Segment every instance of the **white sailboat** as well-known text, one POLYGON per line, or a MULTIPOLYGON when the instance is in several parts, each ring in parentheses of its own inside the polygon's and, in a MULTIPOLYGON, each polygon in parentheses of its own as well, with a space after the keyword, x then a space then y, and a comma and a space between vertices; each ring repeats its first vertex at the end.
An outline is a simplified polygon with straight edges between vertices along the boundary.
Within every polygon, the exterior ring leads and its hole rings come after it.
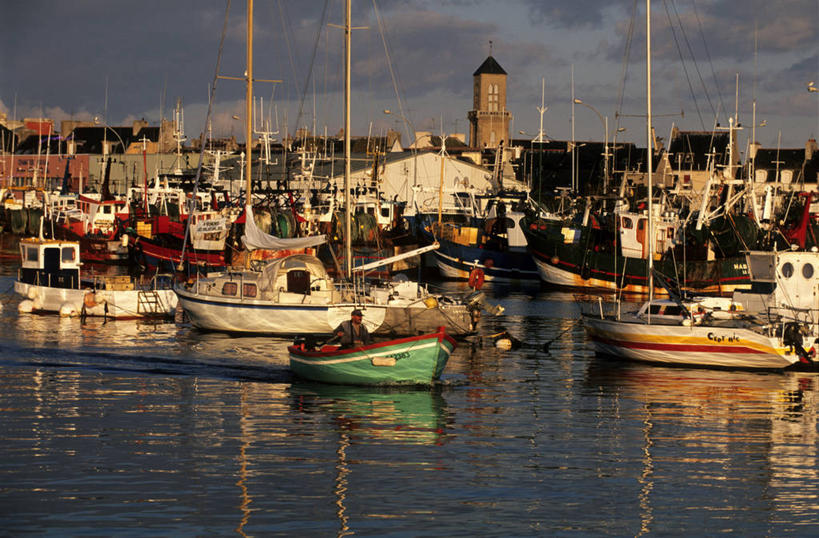
MULTIPOLYGON (((781 267, 772 273, 781 293, 768 297, 778 303, 776 309, 753 307, 738 315, 701 317, 690 311, 691 303, 663 301, 655 302, 653 295, 653 257, 648 256, 649 299, 637 313, 620 314, 619 302, 615 312, 608 314, 600 307, 599 312, 584 314, 584 328, 598 353, 619 358, 665 364, 727 368, 760 369, 783 369, 800 362, 812 362, 806 350, 819 335, 819 308, 806 309, 795 301, 791 288, 797 280, 793 276, 793 265, 789 275, 775 253, 749 253, 748 263, 752 270, 758 268, 756 281, 769 281, 772 268, 781 267), (673 305, 674 315, 666 315, 666 308, 673 305), (767 273, 768 280, 759 273, 767 273)), ((653 251, 652 203, 651 68, 650 0, 646 0, 647 101, 648 209, 649 251, 653 251)), ((765 298, 756 295, 757 304, 765 304, 765 298)), ((811 266, 810 277, 815 276, 811 266)))
MULTIPOLYGON (((416 282, 398 281, 376 287, 352 278, 349 217, 346 222, 345 244, 347 265, 346 272, 350 285, 342 285, 331 278, 320 260, 310 254, 293 254, 269 263, 261 270, 228 271, 176 287, 179 303, 193 325, 201 329, 240 333, 271 334, 328 334, 355 309, 363 310, 363 322, 371 332, 401 335, 431 332, 444 325, 451 336, 473 333, 480 316, 481 303, 475 296, 472 301, 458 300, 430 293, 416 282)), ((289 239, 279 239, 259 231, 254 224, 251 205, 251 158, 245 160, 246 194, 246 232, 243 238, 246 248, 297 249, 319 245, 325 242, 324 236, 289 239)), ((348 0, 346 11, 345 152, 345 190, 349 193, 350 161, 350 4, 348 0)), ((247 12, 248 36, 246 85, 246 138, 249 149, 251 140, 252 72, 252 32, 253 0, 248 0, 247 12)), ((350 213, 349 196, 345 196, 347 213, 350 213)))

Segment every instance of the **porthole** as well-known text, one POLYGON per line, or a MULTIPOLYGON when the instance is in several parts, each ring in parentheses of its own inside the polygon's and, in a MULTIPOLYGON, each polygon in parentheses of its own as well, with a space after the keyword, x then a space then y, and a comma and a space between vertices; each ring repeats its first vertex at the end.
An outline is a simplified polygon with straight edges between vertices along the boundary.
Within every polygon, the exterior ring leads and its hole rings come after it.
POLYGON ((794 273, 794 269, 793 265, 789 262, 786 262, 782 267, 781 271, 784 278, 790 278, 794 273))
POLYGON ((810 279, 813 277, 814 273, 814 269, 811 263, 807 263, 803 266, 802 271, 803 277, 806 279, 810 279))

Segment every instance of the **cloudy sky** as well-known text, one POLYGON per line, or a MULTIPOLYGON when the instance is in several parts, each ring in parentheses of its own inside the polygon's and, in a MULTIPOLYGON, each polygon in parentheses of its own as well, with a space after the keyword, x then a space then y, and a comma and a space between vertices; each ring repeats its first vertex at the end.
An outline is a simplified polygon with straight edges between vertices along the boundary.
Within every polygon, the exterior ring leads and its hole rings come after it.
MULTIPOLYGON (((622 126, 618 139, 645 144, 645 1, 635 0, 354 0, 353 35, 353 134, 382 133, 389 127, 403 130, 402 115, 418 130, 468 132, 466 116, 472 105, 472 74, 490 52, 509 74, 507 107, 514 117, 513 132, 538 133, 542 79, 545 83, 544 131, 555 139, 571 139, 572 93, 589 106, 575 105, 575 137, 580 140, 602 140, 607 118, 609 133, 622 126)), ((219 0, 71 0, 0 0, 0 110, 12 118, 43 116, 59 120, 104 117, 109 125, 124 125, 142 117, 157 125, 160 116, 169 117, 178 99, 184 106, 186 135, 197 138, 204 127, 209 87, 215 72, 227 3, 219 0)), ((652 5, 653 107, 658 135, 665 137, 674 124, 685 130, 711 130, 716 121, 725 126, 737 107, 743 145, 749 137, 754 99, 756 103, 757 141, 768 146, 800 147, 819 134, 819 92, 808 92, 809 81, 819 82, 819 0, 653 0, 652 5)), ((255 78, 282 80, 279 84, 257 83, 256 94, 275 107, 270 120, 281 131, 299 126, 335 134, 342 124, 343 32, 332 25, 344 24, 342 0, 255 0, 255 78)), ((212 126, 214 136, 241 135, 244 91, 241 81, 218 80, 212 126)), ((219 74, 241 77, 245 67, 245 2, 231 2, 219 74)))

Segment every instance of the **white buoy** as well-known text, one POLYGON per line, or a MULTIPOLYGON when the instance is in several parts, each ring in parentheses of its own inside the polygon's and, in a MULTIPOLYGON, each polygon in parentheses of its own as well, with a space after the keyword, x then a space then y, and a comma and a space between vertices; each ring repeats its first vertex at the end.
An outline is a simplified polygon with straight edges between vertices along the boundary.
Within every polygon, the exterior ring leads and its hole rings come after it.
POLYGON ((38 294, 38 290, 34 287, 30 287, 27 292, 27 297, 32 300, 35 299, 38 294))
POLYGON ((21 301, 18 305, 18 312, 23 313, 31 313, 33 310, 33 300, 28 299, 21 301))
POLYGON ((65 303, 61 304, 59 311, 59 315, 62 317, 72 317, 78 315, 77 309, 70 303, 65 303))

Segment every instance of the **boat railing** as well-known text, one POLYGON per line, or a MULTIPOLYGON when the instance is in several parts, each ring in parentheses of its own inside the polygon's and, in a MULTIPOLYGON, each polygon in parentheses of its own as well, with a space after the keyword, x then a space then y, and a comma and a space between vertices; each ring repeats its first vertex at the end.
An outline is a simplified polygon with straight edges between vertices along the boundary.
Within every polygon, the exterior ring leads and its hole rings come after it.
POLYGON ((79 280, 75 271, 60 271, 56 273, 42 270, 30 270, 26 271, 19 267, 17 279, 19 282, 28 283, 35 286, 60 288, 65 289, 75 289, 79 287, 79 280))
POLYGON ((767 318, 770 322, 783 325, 786 323, 793 322, 815 326, 819 325, 819 308, 801 308, 782 305, 784 306, 768 306, 765 313, 767 318))

